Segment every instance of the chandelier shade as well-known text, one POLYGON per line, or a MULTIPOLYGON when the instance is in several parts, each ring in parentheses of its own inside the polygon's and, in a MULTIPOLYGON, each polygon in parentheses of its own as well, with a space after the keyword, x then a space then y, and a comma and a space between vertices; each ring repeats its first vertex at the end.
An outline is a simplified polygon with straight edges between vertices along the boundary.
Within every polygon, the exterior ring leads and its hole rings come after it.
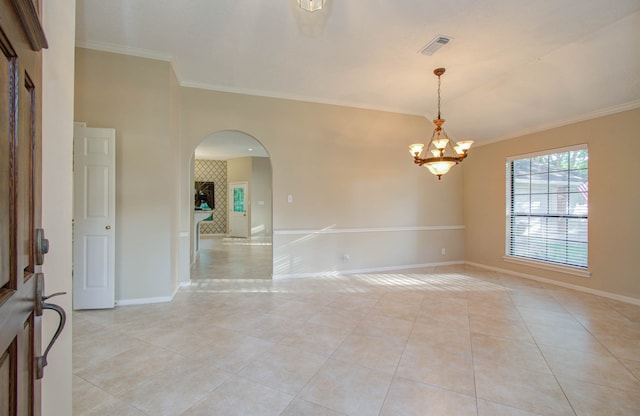
POLYGON ((445 120, 441 118, 440 105, 440 95, 441 75, 445 72, 445 68, 438 68, 433 72, 438 78, 438 118, 432 121, 436 127, 433 132, 430 140, 426 146, 420 143, 413 144, 409 146, 410 152, 414 158, 414 163, 420 166, 424 166, 440 180, 451 168, 461 162, 467 157, 467 153, 473 143, 472 139, 456 142, 449 138, 443 127, 445 120), (422 157, 424 152, 426 157, 422 157))
POLYGON ((324 7, 325 3, 326 0, 297 0, 297 2, 300 8, 309 12, 312 12, 320 10, 324 7))

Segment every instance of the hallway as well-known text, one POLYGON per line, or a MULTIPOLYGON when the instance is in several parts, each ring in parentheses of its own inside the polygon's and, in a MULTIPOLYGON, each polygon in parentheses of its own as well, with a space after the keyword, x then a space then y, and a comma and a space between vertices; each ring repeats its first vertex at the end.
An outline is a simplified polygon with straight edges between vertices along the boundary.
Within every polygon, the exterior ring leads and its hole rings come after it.
POLYGON ((271 279, 272 271, 272 237, 235 238, 223 236, 202 236, 200 242, 200 250, 196 262, 191 269, 191 276, 192 284, 207 279, 271 279))

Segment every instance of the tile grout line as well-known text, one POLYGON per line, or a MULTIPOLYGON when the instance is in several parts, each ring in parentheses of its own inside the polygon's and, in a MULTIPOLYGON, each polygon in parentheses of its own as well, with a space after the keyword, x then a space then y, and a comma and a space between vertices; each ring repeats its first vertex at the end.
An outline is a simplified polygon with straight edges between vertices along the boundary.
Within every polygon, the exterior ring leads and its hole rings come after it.
MULTIPOLYGON (((388 396, 392 386, 398 377, 397 375, 398 369, 406 352, 406 349, 412 334, 415 328, 419 313, 422 306, 426 299, 423 292, 423 298, 420 303, 420 307, 414 317, 411 329, 408 336, 404 343, 403 351, 401 353, 390 381, 384 396, 378 415, 379 416, 384 408, 384 406, 387 401, 388 396)), ((376 305, 380 302, 380 298, 376 304, 376 305)))
MULTIPOLYGON (((565 399, 569 405, 574 415, 577 416, 577 412, 573 404, 570 400, 564 388, 558 379, 556 374, 542 350, 539 345, 538 342, 532 333, 527 322, 523 317, 519 307, 514 301, 509 291, 508 294, 523 323, 535 345, 552 375, 558 386, 562 392, 565 399)), ((557 302, 557 300, 551 295, 550 297, 557 302)), ((545 293, 550 289, 544 288, 545 293)), ((560 305, 566 310, 564 306, 560 305)))
POLYGON ((475 355, 473 345, 472 327, 471 322, 471 318, 469 308, 469 297, 468 282, 466 282, 465 287, 466 309, 469 328, 469 340, 471 352, 471 364, 473 373, 474 391, 475 400, 476 406, 476 416, 479 412, 479 407, 478 400, 479 402, 477 387, 477 382, 475 360, 475 355))

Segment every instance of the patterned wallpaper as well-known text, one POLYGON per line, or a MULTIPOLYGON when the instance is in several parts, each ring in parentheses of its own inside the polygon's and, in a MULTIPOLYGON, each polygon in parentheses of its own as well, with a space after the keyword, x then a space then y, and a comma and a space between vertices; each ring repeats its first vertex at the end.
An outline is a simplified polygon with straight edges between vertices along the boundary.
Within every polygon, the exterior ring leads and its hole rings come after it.
POLYGON ((194 181, 203 181, 214 182, 215 186, 215 209, 213 210, 212 221, 202 221, 200 224, 200 230, 201 234, 226 234, 227 230, 226 204, 227 192, 227 162, 214 160, 194 160, 194 181))

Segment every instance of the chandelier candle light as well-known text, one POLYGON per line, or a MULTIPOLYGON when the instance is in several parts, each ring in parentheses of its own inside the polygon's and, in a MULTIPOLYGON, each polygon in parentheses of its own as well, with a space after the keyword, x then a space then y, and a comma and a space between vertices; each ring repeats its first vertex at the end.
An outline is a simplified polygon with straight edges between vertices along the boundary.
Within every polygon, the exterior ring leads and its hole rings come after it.
POLYGON ((317 11, 322 9, 325 3, 325 0, 297 0, 299 7, 306 11, 311 12, 317 11))
POLYGON ((438 118, 432 121, 436 127, 433 132, 430 140, 426 147, 426 153, 433 156, 422 158, 421 156, 425 148, 424 144, 413 144, 409 146, 411 154, 414 158, 414 163, 420 166, 424 166, 440 180, 442 175, 446 174, 450 168, 463 161, 467 156, 467 152, 473 143, 473 140, 468 140, 455 142, 449 138, 442 126, 446 120, 441 118, 440 105, 440 93, 441 75, 445 72, 445 68, 436 68, 433 73, 438 77, 438 118))

